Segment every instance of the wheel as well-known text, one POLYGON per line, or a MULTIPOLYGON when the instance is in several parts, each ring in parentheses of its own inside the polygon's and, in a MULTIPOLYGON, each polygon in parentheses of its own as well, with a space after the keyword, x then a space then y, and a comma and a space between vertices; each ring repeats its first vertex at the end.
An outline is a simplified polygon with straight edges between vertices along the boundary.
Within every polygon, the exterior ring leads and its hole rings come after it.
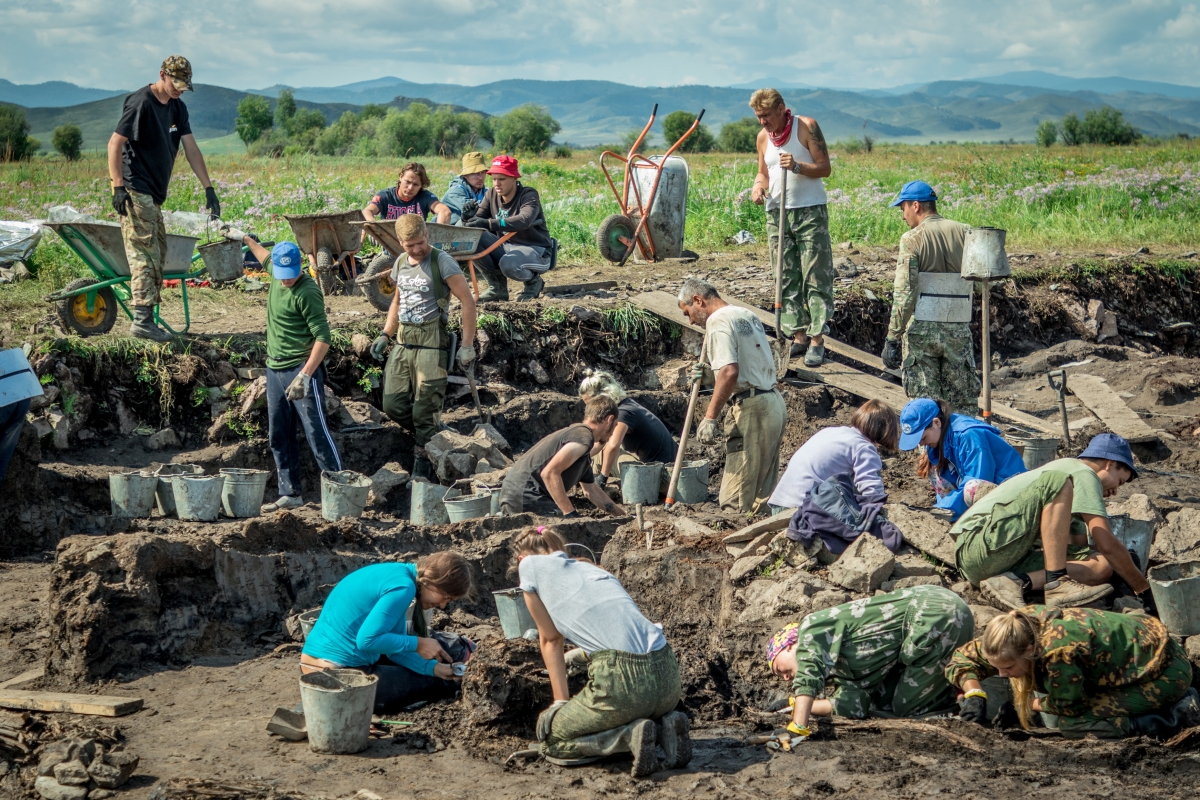
POLYGON ((620 214, 614 214, 607 217, 598 228, 596 235, 597 246, 601 255, 610 262, 619 263, 626 257, 627 251, 632 245, 635 228, 633 221, 627 216, 620 214), (632 243, 628 245, 621 241, 622 237, 632 243))
POLYGON ((385 251, 375 256, 363 273, 367 276, 378 276, 376 280, 372 280, 361 285, 361 289, 371 304, 377 309, 386 313, 389 309, 396 290, 396 283, 391 279, 390 272, 396 258, 385 251))
POLYGON ((342 284, 333 271, 333 259, 329 249, 323 248, 318 251, 317 258, 317 276, 320 287, 324 295, 329 296, 339 293, 342 284))
MULTIPOLYGON (((88 311, 86 294, 79 294, 59 301, 57 308, 58 314, 65 327, 85 337, 105 334, 111 330, 116 321, 118 305, 115 295, 111 287, 105 287, 96 291, 94 304, 92 310, 88 311)), ((72 291, 99 283, 95 278, 78 278, 67 285, 63 291, 72 291)))

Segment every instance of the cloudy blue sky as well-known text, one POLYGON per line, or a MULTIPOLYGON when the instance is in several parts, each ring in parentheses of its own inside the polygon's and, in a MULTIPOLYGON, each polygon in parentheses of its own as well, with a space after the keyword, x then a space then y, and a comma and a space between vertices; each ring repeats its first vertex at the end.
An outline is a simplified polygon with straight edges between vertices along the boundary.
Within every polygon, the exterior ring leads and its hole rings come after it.
POLYGON ((2 0, 5 45, 0 50, 0 76, 21 84, 61 79, 99 88, 130 88, 154 75, 164 55, 178 51, 192 59, 198 81, 245 89, 277 84, 330 86, 388 75, 420 82, 479 84, 512 77, 544 79, 606 79, 639 85, 730 84, 766 77, 832 87, 884 87, 936 79, 960 79, 1033 68, 1076 77, 1117 76, 1190 84, 1200 84, 1200 4, 1154 0, 1109 3, 1078 0, 1010 0, 1004 3, 952 0, 810 2, 622 0, 434 0, 422 3, 369 0, 206 0, 186 3, 138 0, 2 0))

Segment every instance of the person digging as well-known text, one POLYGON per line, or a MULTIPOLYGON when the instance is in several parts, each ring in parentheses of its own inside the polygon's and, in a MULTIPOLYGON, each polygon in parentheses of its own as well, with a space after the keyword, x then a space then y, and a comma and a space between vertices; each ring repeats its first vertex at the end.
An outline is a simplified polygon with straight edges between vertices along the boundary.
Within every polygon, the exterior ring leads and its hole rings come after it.
MULTIPOLYGON (((621 476, 621 463, 655 464, 673 464, 677 454, 677 444, 660 418, 628 396, 620 382, 610 372, 587 369, 579 388, 579 395, 586 402, 593 397, 604 395, 613 400, 617 407, 617 421, 612 433, 605 443, 596 442, 592 447, 593 465, 596 483, 607 490, 610 480, 617 489, 621 476)), ((670 477, 669 470, 664 469, 660 489, 663 493, 667 492, 670 477)))
POLYGON ((440 416, 445 396, 450 364, 449 295, 456 297, 462 305, 462 341, 457 351, 457 361, 465 369, 475 360, 476 305, 461 269, 452 257, 430 245, 426 223, 418 214, 407 214, 397 219, 395 225, 396 236, 404 250, 392 269, 391 276, 396 288, 381 335, 371 345, 371 356, 380 362, 386 360, 383 391, 383 411, 388 417, 413 433, 415 442, 413 477, 429 478, 434 471, 424 448, 440 429, 440 416))
POLYGON ((166 199, 178 150, 182 143, 186 158, 204 190, 206 207, 213 218, 220 218, 221 209, 202 154, 191 131, 187 107, 181 99, 183 92, 192 90, 192 67, 183 56, 170 56, 162 63, 158 81, 125 97, 122 115, 107 145, 108 167, 112 188, 111 203, 120 220, 121 234, 130 270, 130 291, 134 308, 130 336, 167 343, 173 336, 156 323, 155 312, 161 301, 161 290, 167 250, 166 230, 161 208, 166 199))
POLYGON ((515 157, 501 155, 494 158, 487 172, 492 178, 492 185, 465 226, 485 229, 476 249, 482 253, 506 233, 515 232, 514 236, 489 254, 475 261, 490 286, 479 297, 480 302, 509 299, 507 279, 524 282, 525 288, 517 299, 523 301, 537 299, 545 285, 541 275, 551 268, 554 243, 549 235, 545 215, 537 190, 520 183, 519 163, 515 157))

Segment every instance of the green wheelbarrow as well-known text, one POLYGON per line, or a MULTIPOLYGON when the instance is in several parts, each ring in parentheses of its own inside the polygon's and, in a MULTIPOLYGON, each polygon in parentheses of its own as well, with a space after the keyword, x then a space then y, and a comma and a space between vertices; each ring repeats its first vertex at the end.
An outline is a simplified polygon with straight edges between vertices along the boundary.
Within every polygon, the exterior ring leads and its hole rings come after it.
MULTIPOLYGON (((119 226, 111 223, 73 223, 46 223, 88 267, 95 276, 75 279, 61 290, 46 297, 47 302, 57 303, 58 315, 66 327, 82 336, 102 335, 113 328, 119 307, 131 321, 133 317, 129 307, 131 274, 119 226)), ((195 278, 206 271, 199 253, 194 252, 198 237, 168 234, 166 259, 164 265, 164 280, 180 280, 184 313, 183 330, 173 330, 161 317, 156 306, 155 321, 176 336, 186 333, 191 324, 186 280, 195 278)))

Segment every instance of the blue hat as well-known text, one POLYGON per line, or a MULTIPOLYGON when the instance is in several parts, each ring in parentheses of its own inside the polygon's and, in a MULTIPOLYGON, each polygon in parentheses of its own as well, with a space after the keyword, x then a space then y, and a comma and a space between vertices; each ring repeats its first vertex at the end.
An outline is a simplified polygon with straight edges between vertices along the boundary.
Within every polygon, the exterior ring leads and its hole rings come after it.
POLYGON ((302 269, 302 255, 297 245, 292 242, 281 242, 273 247, 271 251, 272 277, 281 280, 291 280, 299 277, 302 269))
POLYGON ((907 183, 903 186, 896 200, 890 204, 891 208, 899 205, 905 201, 915 201, 928 202, 937 200, 937 196, 932 187, 926 182, 919 180, 915 180, 907 183))
POLYGON ((1138 474, 1134 464, 1133 457, 1130 446, 1124 438, 1112 433, 1102 433, 1095 436, 1084 451, 1077 457, 1081 459, 1085 458, 1097 460, 1111 460, 1122 464, 1128 468, 1132 475, 1131 479, 1136 478, 1138 474))
POLYGON ((913 450, 918 446, 925 431, 939 413, 939 406, 935 401, 927 398, 919 398, 911 401, 905 406, 900 415, 901 436, 899 442, 899 448, 903 451, 913 450))

